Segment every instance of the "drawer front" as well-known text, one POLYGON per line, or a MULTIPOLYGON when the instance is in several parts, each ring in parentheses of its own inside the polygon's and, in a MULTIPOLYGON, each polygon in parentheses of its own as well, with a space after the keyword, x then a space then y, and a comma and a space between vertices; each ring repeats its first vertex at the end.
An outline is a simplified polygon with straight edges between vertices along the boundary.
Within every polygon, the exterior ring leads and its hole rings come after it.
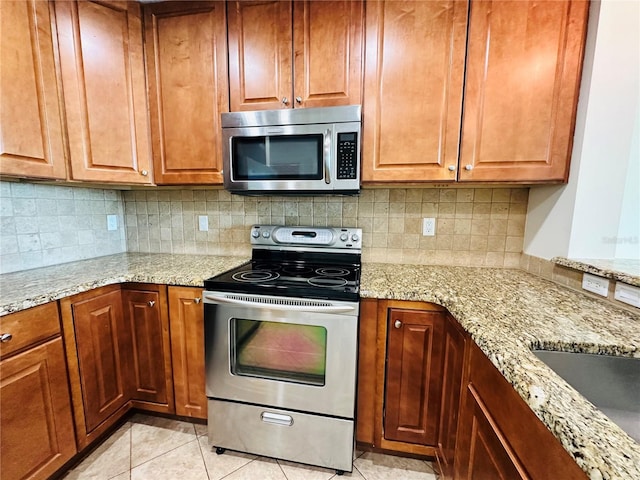
POLYGON ((211 446, 271 457, 352 472, 354 422, 350 420, 308 414, 246 404, 209 399, 208 412, 208 428, 209 442, 211 446))
POLYGON ((61 329, 57 302, 51 302, 46 304, 1 317, 0 318, 0 334, 4 335, 11 334, 11 339, 7 341, 0 343, 0 357, 4 358, 16 352, 23 350, 31 345, 41 342, 60 333, 61 329))

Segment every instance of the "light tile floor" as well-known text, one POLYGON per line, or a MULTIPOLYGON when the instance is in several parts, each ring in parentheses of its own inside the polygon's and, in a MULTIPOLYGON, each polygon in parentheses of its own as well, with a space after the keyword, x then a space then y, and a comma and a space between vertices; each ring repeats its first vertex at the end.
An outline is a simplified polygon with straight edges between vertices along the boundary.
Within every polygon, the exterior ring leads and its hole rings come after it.
POLYGON ((67 473, 63 480, 89 479, 102 480, 281 480, 334 480, 343 479, 370 480, 437 480, 432 464, 425 461, 366 452, 357 452, 353 472, 340 477, 332 470, 235 452, 228 451, 219 456, 208 446, 206 426, 146 415, 136 414, 79 464, 67 473))

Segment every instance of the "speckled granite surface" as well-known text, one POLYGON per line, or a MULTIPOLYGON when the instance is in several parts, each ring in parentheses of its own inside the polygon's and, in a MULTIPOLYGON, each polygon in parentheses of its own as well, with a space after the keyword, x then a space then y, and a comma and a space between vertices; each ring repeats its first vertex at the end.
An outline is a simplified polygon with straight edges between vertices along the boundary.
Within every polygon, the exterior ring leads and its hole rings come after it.
POLYGON ((551 261, 556 264, 576 270, 597 275, 616 280, 632 285, 640 287, 640 260, 634 259, 603 260, 593 259, 572 259, 561 257, 554 257, 551 261))
POLYGON ((53 266, 0 275, 0 315, 25 309, 105 285, 124 282, 136 282, 165 284, 187 286, 202 286, 205 279, 235 267, 249 260, 249 258, 199 255, 146 254, 136 253, 124 253, 53 266))
MULTIPOLYGON (((361 297, 425 301, 437 303, 447 308, 547 426, 592 479, 640 479, 640 446, 534 356, 529 349, 536 348, 586 352, 598 352, 640 357, 640 316, 518 270, 482 268, 380 264, 364 264, 362 270, 361 297)), ((125 282, 143 282, 202 287, 204 279, 244 263, 249 258, 190 255, 140 254, 128 253, 0 276, 0 315, 20 310, 112 283, 125 282)))
POLYGON ((611 354, 640 357, 640 316, 583 295, 522 271, 486 268, 368 264, 363 266, 361 285, 361 297, 425 301, 440 304, 448 309, 529 405, 536 414, 550 429, 591 479, 640 479, 640 445, 619 428, 532 354, 531 348, 611 354))

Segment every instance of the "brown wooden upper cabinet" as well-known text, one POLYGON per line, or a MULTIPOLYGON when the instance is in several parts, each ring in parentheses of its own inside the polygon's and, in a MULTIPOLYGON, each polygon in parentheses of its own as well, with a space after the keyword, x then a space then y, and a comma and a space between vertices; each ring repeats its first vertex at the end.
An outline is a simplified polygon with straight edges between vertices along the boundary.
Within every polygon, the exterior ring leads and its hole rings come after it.
POLYGON ((475 181, 486 182, 518 182, 567 181, 582 65, 588 7, 587 0, 570 0, 553 2, 473 0, 469 2, 456 0, 427 2, 400 1, 367 3, 364 107, 363 182, 475 181))
POLYGON ((227 3, 229 61, 230 111, 347 105, 361 103, 362 79, 362 27, 364 6, 362 1, 235 1, 227 3))
POLYGON ((139 3, 131 2, 103 1, 57 1, 55 7, 69 141, 71 180, 148 184, 152 182, 151 159, 143 50, 142 21, 139 3))
POLYGON ((32 177, 66 179, 66 162, 63 136, 62 99, 59 77, 56 72, 57 54, 56 29, 53 12, 53 4, 34 0, 1 2, 0 9, 0 112, 0 174, 32 177))
POLYGON ((466 1, 378 1, 367 3, 363 118, 362 182, 398 182, 436 180, 455 180, 458 152, 462 97, 468 5, 466 1))
POLYGON ((222 163, 220 113, 229 111, 225 2, 216 1, 202 2, 168 2, 149 4, 144 6, 145 18, 146 57, 149 87, 149 100, 153 151, 154 179, 157 184, 222 184, 222 163))

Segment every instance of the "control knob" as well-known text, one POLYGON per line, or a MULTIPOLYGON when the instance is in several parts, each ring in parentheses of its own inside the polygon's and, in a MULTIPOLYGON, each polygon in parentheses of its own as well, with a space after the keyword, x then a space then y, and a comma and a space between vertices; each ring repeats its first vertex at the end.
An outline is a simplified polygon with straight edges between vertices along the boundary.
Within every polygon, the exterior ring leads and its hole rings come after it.
POLYGON ((346 233, 342 233, 340 236, 340 240, 344 242, 346 242, 348 239, 348 235, 346 233))
POLYGON ((359 240, 359 236, 356 234, 352 234, 351 239, 354 242, 358 242, 359 240))
POLYGON ((269 238, 270 234, 268 231, 263 231, 262 233, 262 237, 266 239, 269 238))
POLYGON ((260 232, 256 229, 251 232, 251 236, 254 238, 258 238, 260 236, 260 232))

